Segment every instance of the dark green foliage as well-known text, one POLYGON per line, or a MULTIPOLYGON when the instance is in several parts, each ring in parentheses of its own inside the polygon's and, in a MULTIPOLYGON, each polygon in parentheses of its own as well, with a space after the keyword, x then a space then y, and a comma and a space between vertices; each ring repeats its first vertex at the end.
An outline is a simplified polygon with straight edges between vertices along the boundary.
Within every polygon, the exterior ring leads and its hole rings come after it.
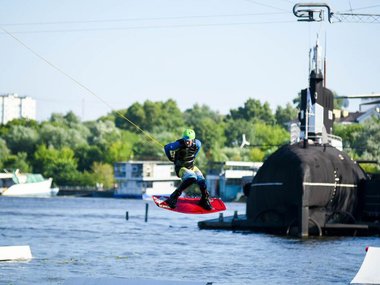
POLYGON ((98 161, 98 162, 103 160, 103 154, 102 150, 98 147, 94 145, 85 145, 78 147, 76 150, 77 153, 81 155, 78 156, 78 170, 81 171, 90 170, 94 162, 98 161))
POLYGON ((372 160, 377 162, 377 164, 368 166, 371 172, 380 172, 380 145, 380 119, 373 118, 362 124, 338 125, 334 125, 334 134, 342 137, 344 149, 355 159, 372 160))
POLYGON ((33 153, 36 147, 37 142, 39 137, 38 132, 34 128, 28 127, 21 125, 16 124, 9 127, 8 131, 4 138, 7 142, 8 148, 14 153, 22 152, 29 153, 33 153))
POLYGON ((138 160, 164 160, 164 154, 163 150, 161 146, 150 141, 143 137, 141 137, 133 146, 132 150, 133 154, 133 159, 138 160))
POLYGON ((295 108, 289 103, 288 102, 285 108, 278 106, 275 113, 276 123, 282 126, 287 129, 288 129, 288 125, 291 121, 298 120, 298 109, 295 108))
POLYGON ((359 135, 363 132, 364 128, 364 125, 358 124, 351 124, 345 125, 339 124, 335 124, 334 127, 334 135, 336 135, 342 138, 344 148, 350 151, 352 151, 355 146, 359 147, 360 146, 358 143, 359 135))
POLYGON ((5 169, 9 169, 11 170, 22 169, 25 173, 31 172, 31 167, 28 162, 27 155, 28 154, 24 152, 20 152, 15 155, 8 155, 3 161, 3 166, 1 166, 5 169))
POLYGON ((175 129, 184 126, 183 114, 178 107, 176 102, 170 99, 165 102, 153 102, 148 100, 142 105, 137 102, 133 104, 127 109, 113 112, 115 119, 115 125, 119 128, 138 133, 141 133, 141 129, 147 132, 159 132, 165 130, 175 129))
MULTIPOLYGON (((72 111, 65 114, 52 114, 49 120, 39 123, 32 120, 14 120, 0 127, 0 167, 12 170, 18 169, 22 172, 33 172, 40 173, 47 177, 53 177, 55 185, 82 185, 94 186, 98 183, 111 188, 113 184, 113 164, 118 161, 139 160, 166 160, 162 146, 181 137, 184 128, 194 128, 196 137, 202 141, 202 149, 197 158, 197 164, 206 174, 209 161, 239 160, 244 161, 263 160, 281 145, 289 141, 289 134, 285 128, 287 122, 296 118, 297 112, 289 103, 284 108, 278 107, 274 116, 268 103, 261 104, 260 100, 248 99, 243 106, 232 110, 226 117, 212 110, 208 106, 196 104, 191 108, 181 113, 175 101, 158 102, 146 101, 142 104, 136 102, 126 109, 115 111, 99 120, 82 123, 72 111), (243 133, 251 145, 240 149, 243 133), (141 130, 127 120, 132 120, 141 130)), ((344 146, 355 159, 362 158, 380 160, 379 142, 380 138, 380 120, 374 119, 365 125, 335 126, 335 134, 343 138, 344 146)))
POLYGON ((263 105, 259 100, 250 98, 245 102, 243 107, 239 107, 238 109, 234 109, 230 110, 229 118, 231 118, 234 120, 240 119, 248 121, 255 121, 253 122, 262 121, 268 124, 275 124, 275 118, 270 108, 269 103, 265 102, 263 105))
MULTIPOLYGON (((231 147, 238 147, 240 146, 242 142, 242 138, 243 134, 248 135, 253 125, 253 123, 249 121, 242 119, 236 119, 234 120, 227 120, 224 132, 225 130, 225 137, 227 138, 226 145, 226 146, 231 147)), ((248 140, 250 139, 249 137, 248 140)))
POLYGON ((39 173, 41 173, 46 177, 54 177, 54 183, 58 185, 76 185, 79 175, 80 174, 77 169, 77 161, 74 156, 74 152, 69 148, 65 147, 59 150, 57 150, 52 147, 48 148, 44 145, 39 146, 34 154, 34 170, 39 173))

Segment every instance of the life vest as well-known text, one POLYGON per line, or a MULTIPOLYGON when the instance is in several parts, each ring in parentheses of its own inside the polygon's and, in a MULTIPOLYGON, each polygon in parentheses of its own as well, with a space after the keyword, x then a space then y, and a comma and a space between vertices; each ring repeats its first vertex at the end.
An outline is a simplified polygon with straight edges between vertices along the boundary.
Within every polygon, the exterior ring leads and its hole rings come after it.
POLYGON ((198 148, 195 142, 190 146, 187 146, 184 140, 179 138, 178 142, 180 143, 180 147, 179 149, 175 151, 174 162, 177 174, 179 170, 179 169, 183 167, 190 169, 192 169, 194 165, 195 157, 196 151, 197 153, 198 148))

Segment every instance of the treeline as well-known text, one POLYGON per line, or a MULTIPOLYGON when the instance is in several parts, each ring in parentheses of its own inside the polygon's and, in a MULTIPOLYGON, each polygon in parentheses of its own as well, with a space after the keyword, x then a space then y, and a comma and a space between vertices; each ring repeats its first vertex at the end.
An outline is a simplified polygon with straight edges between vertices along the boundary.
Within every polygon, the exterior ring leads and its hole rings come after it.
MULTIPOLYGON (((279 108, 273 113, 268 103, 249 98, 240 108, 230 110, 229 114, 223 115, 204 105, 195 104, 193 107, 182 112, 175 101, 134 103, 126 109, 114 111, 94 121, 82 122, 72 111, 65 114, 52 114, 49 120, 41 122, 31 120, 17 119, 0 126, 0 168, 10 170, 19 169, 23 172, 33 172, 40 173, 47 177, 53 177, 56 185, 66 185, 93 186, 101 182, 105 188, 111 188, 113 184, 113 163, 118 161, 137 160, 166 160, 162 145, 180 138, 184 128, 192 127, 203 144, 203 148, 199 155, 198 164, 206 172, 207 162, 231 160, 248 161, 262 161, 281 145, 289 142, 288 122, 296 119, 298 111, 291 103, 279 108), (240 148, 243 133, 250 143, 250 147, 240 148)), ((380 158, 378 143, 380 138, 380 125, 378 121, 371 127, 378 126, 371 133, 367 127, 354 125, 354 138, 350 127, 338 126, 338 134, 343 136, 346 145, 354 156, 380 158), (377 147, 365 143, 358 139, 365 130, 377 147), (355 144, 360 144, 364 151, 354 149, 355 144), (370 147, 364 150, 366 145, 370 147)))
POLYGON ((365 164, 360 164, 367 172, 372 173, 379 173, 380 171, 380 118, 373 117, 362 124, 353 124, 349 125, 335 124, 334 127, 334 134, 341 137, 343 141, 343 147, 346 152, 355 160, 367 160, 372 161, 375 163, 365 164))

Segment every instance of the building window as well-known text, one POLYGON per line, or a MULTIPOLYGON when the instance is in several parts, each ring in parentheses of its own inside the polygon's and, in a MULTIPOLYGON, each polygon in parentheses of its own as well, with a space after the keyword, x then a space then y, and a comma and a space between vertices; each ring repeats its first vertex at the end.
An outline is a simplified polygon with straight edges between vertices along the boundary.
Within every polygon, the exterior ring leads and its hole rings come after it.
POLYGON ((138 177, 142 177, 142 165, 133 165, 132 168, 132 172, 131 176, 135 178, 138 177))
POLYGON ((114 167, 115 177, 125 177, 126 175, 126 168, 124 164, 115 164, 114 167))
POLYGON ((226 185, 241 185, 241 181, 243 180, 235 178, 234 178, 230 178, 226 180, 226 185))

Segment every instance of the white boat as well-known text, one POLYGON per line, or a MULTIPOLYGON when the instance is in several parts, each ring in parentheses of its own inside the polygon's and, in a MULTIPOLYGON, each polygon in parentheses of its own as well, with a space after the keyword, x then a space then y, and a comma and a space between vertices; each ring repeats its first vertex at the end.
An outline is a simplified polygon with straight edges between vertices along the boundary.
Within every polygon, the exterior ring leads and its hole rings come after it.
POLYGON ((58 191, 54 188, 51 190, 52 178, 45 179, 41 174, 22 174, 17 171, 13 173, 0 173, 0 194, 3 196, 25 196, 44 197, 48 197, 56 195, 58 191))

